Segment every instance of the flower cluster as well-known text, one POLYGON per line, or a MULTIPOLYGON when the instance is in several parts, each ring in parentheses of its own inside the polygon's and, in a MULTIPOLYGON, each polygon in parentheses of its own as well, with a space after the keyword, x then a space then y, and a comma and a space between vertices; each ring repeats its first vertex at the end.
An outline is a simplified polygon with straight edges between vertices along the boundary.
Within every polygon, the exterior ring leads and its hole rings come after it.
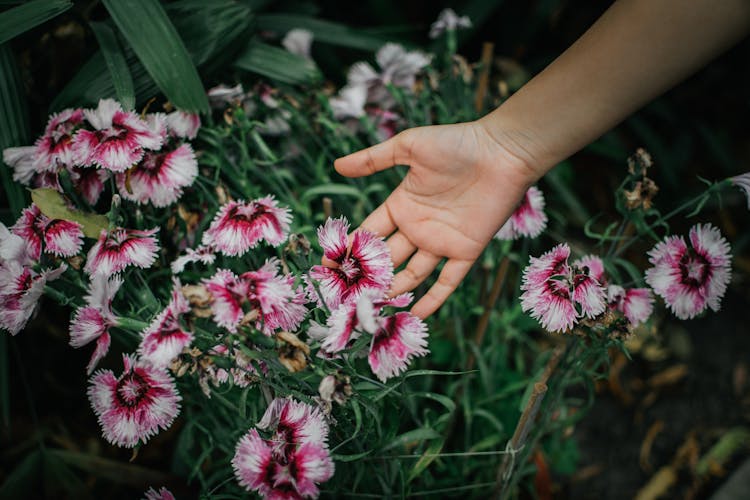
POLYGON ((322 354, 332 356, 352 347, 353 342, 363 333, 371 336, 368 362, 375 375, 383 381, 404 371, 412 357, 427 355, 426 326, 420 319, 403 310, 390 316, 383 315, 385 306, 404 308, 413 301, 410 293, 388 299, 386 295, 391 285, 393 274, 392 262, 385 241, 366 230, 355 231, 350 247, 347 236, 349 225, 344 218, 330 219, 318 230, 318 236, 326 258, 332 262, 331 266, 313 266, 309 276, 319 281, 319 292, 323 301, 331 311, 325 326, 313 323, 309 331, 310 335, 321 342, 322 354))
POLYGON ((271 402, 261 420, 238 441, 232 463, 237 481, 247 489, 258 493, 264 498, 278 499, 317 498, 319 494, 318 485, 333 477, 334 469, 327 443, 329 428, 322 413, 312 406, 289 399, 277 398, 271 402), (267 438, 262 437, 258 430, 267 434, 267 438))
POLYGON ((119 103, 111 99, 102 99, 96 109, 67 109, 50 117, 44 133, 33 146, 9 148, 3 152, 3 160, 14 169, 14 180, 37 187, 50 187, 62 192, 61 176, 68 176, 78 194, 91 205, 96 205, 105 188, 105 182, 113 177, 123 198, 139 203, 150 203, 157 207, 164 207, 176 201, 186 187, 191 186, 197 175, 197 163, 192 147, 186 140, 195 138, 200 124, 199 116, 179 111, 168 113, 151 113, 142 118, 133 112, 123 110, 119 103))
POLYGON ((349 70, 347 84, 329 101, 334 117, 345 122, 352 128, 356 128, 360 117, 369 116, 375 122, 380 140, 386 139, 394 135, 400 117, 394 110, 396 102, 389 89, 391 86, 407 91, 411 91, 416 81, 417 74, 431 62, 430 56, 419 51, 408 51, 398 44, 388 43, 379 49, 376 55, 379 71, 367 62, 357 62, 349 70))

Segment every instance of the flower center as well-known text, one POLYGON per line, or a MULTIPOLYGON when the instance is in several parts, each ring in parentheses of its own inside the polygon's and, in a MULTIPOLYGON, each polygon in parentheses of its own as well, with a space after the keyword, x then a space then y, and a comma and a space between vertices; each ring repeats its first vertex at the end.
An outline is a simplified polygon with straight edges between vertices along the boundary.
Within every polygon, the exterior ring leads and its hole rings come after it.
POLYGON ((350 285, 357 281, 362 275, 362 270, 357 259, 353 257, 350 257, 343 260, 338 270, 343 276, 347 284, 350 285))
POLYGON ((142 400, 147 393, 148 387, 143 379, 135 373, 131 373, 126 375, 118 382, 116 392, 119 402, 123 405, 129 407, 137 406, 142 400))
POLYGON ((682 257, 679 264, 679 268, 681 273, 681 279, 683 284, 693 287, 699 287, 704 284, 708 276, 710 269, 710 265, 704 256, 697 254, 694 250, 690 249, 682 257))

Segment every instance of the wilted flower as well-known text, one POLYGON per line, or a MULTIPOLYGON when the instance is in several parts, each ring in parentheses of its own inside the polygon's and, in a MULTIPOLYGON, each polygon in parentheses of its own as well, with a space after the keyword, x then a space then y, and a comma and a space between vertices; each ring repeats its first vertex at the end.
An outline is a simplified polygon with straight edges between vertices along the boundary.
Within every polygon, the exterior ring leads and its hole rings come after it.
POLYGON ((663 298, 668 306, 679 319, 691 319, 708 307, 717 312, 720 308, 720 303, 731 276, 731 263, 730 246, 717 228, 710 224, 697 224, 690 229, 689 236, 690 246, 682 236, 672 236, 659 243, 648 253, 650 262, 655 266, 646 271, 646 281, 653 289, 655 293, 663 298))
POLYGON ((181 291, 191 308, 192 314, 198 317, 210 317, 212 314, 210 305, 213 300, 213 298, 207 288, 203 285, 184 285, 181 291))
POLYGON ((251 491, 255 491, 265 498, 317 498, 319 491, 317 485, 331 478, 334 471, 334 465, 330 457, 326 442, 328 427, 322 414, 316 409, 309 405, 291 400, 276 398, 269 406, 256 428, 272 432, 271 439, 263 439, 256 429, 252 429, 242 437, 238 443, 232 465, 239 484, 251 491))
POLYGON ((272 195, 248 202, 240 201, 232 201, 224 205, 219 211, 213 220, 208 230, 204 233, 202 244, 213 247, 225 254, 234 256, 243 254, 263 240, 273 246, 277 246, 284 242, 288 235, 291 218, 290 211, 286 208, 279 207, 272 195))
POLYGON ((310 354, 310 350, 309 346, 300 340, 295 334, 284 331, 277 332, 276 338, 282 343, 278 350, 280 363, 291 372, 298 372, 304 369, 307 365, 307 358, 310 354))
POLYGON ((451 8, 446 8, 439 14, 438 18, 431 26, 429 37, 433 39, 438 38, 443 32, 450 31, 454 31, 460 28, 468 28, 472 27, 472 22, 468 16, 458 16, 451 8))
POLYGON ((75 162, 80 165, 94 165, 116 172, 123 172, 141 159, 145 149, 158 150, 162 144, 162 139, 159 134, 154 132, 136 113, 124 111, 119 103, 111 99, 102 99, 95 110, 84 109, 83 113, 94 130, 80 129, 73 138, 73 150, 75 157, 75 162))
POLYGON ((743 174, 729 178, 729 181, 734 185, 738 187, 743 190, 746 197, 748 201, 748 209, 750 209, 750 172, 743 174))
POLYGON ((278 259, 270 259, 258 270, 244 273, 238 277, 228 270, 219 269, 214 276, 204 282, 207 289, 214 299, 211 306, 216 323, 234 333, 247 315, 252 315, 246 321, 254 322, 256 328, 270 336, 277 329, 295 331, 307 312, 303 304, 307 301, 304 292, 301 288, 295 289, 293 276, 279 276, 278 271, 278 259))
POLYGON ((566 331, 576 324, 581 315, 592 318, 602 313, 606 308, 605 291, 597 280, 576 267, 568 264, 570 249, 567 244, 560 244, 537 259, 532 257, 529 265, 524 269, 521 300, 522 308, 525 312, 531 311, 531 316, 540 321, 545 328, 551 332, 566 331))
POLYGON ((366 230, 355 230, 350 249, 347 236, 349 225, 345 217, 337 219, 328 219, 324 225, 318 228, 318 238, 326 258, 333 262, 335 267, 320 265, 313 266, 310 272, 310 277, 319 281, 322 297, 328 307, 333 309, 343 302, 357 297, 365 290, 372 290, 385 293, 390 286, 393 276, 393 264, 387 246, 382 238, 366 230))
POLYGON ((169 427, 179 412, 181 398, 175 386, 174 382, 164 369, 159 369, 139 362, 129 355, 123 355, 124 372, 117 378, 111 370, 100 370, 91 377, 88 392, 89 400, 102 428, 103 437, 110 443, 119 446, 133 448, 140 442, 144 443, 159 431, 169 427))
POLYGON ((100 359, 108 352, 111 340, 109 330, 112 327, 117 325, 117 319, 111 308, 111 304, 123 282, 121 277, 102 274, 96 274, 91 277, 88 293, 85 299, 87 305, 77 309, 70 324, 70 345, 75 348, 79 348, 96 340, 96 346, 87 368, 87 373, 91 373, 100 359))
POLYGON ((176 278, 173 282, 173 288, 170 301, 166 308, 157 316, 142 334, 142 339, 138 351, 141 359, 157 367, 165 367, 193 341, 193 334, 181 326, 180 316, 190 311, 190 305, 182 292, 182 286, 176 278))
POLYGON ((151 486, 145 493, 145 500, 175 500, 174 496, 166 487, 162 487, 157 491, 151 486))
POLYGON ((544 197, 541 191, 537 187, 533 186, 528 189, 519 205, 494 237, 503 240, 514 240, 520 237, 529 237, 533 238, 539 235, 546 227, 548 219, 544 211, 545 203, 544 197))
POLYGON ((337 373, 332 375, 328 375, 322 379, 319 385, 318 390, 321 399, 325 402, 330 403, 334 401, 341 405, 345 404, 348 398, 353 394, 350 377, 344 374, 337 373))
POLYGON ((120 228, 115 228, 110 231, 102 230, 98 240, 88 253, 84 271, 89 274, 101 273, 107 275, 119 272, 131 265, 143 268, 149 268, 156 259, 159 247, 154 235, 158 232, 159 228, 144 231, 120 228))
POLYGON ((157 207, 164 207, 173 203, 182 196, 184 188, 192 185, 198 173, 198 165, 192 147, 186 143, 171 151, 145 152, 142 160, 127 172, 118 174, 116 178, 119 192, 123 198, 140 203, 150 203, 157 207))

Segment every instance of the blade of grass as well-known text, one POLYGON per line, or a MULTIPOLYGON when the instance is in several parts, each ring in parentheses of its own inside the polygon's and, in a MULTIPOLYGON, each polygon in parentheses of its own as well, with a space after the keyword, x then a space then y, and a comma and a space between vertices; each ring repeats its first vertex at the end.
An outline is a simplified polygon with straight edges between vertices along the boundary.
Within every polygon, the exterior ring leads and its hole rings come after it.
MULTIPOLYGON (((0 152, 9 147, 29 144, 29 133, 28 114, 25 97, 15 59, 8 45, 3 43, 0 47, 0 152)), ((26 205, 26 197, 22 187, 12 179, 12 174, 9 167, 0 160, 0 179, 13 219, 17 216, 26 205)))
POLYGON ((0 15, 0 44, 4 43, 18 35, 23 33, 69 9, 74 4, 67 0, 33 0, 5 11, 0 15))
POLYGON ((161 90, 176 107, 193 112, 208 112, 208 100, 198 73, 179 35, 159 2, 155 0, 102 0, 120 31, 128 42, 142 64, 161 90))
POLYGON ((113 30, 106 24, 102 22, 92 22, 90 25, 96 37, 110 74, 111 78, 117 97, 124 109, 131 110, 135 107, 135 92, 131 75, 122 49, 113 30))

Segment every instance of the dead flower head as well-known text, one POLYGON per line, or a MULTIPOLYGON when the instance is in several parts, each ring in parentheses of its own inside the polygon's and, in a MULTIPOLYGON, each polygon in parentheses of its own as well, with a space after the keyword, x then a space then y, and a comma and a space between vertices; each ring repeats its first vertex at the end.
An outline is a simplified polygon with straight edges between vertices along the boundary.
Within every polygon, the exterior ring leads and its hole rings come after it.
POLYGON ((300 340, 295 334, 281 330, 275 337, 282 342, 278 349, 279 357, 279 362, 291 372, 298 372, 307 367, 307 358, 310 353, 310 349, 308 345, 300 340))
POLYGON ((321 380, 318 390, 322 400, 328 403, 334 401, 340 405, 345 404, 347 400, 352 394, 352 390, 350 376, 338 372, 335 374, 328 375, 321 380))
POLYGON ((204 285, 184 285, 181 290, 183 295, 188 301, 195 316, 203 318, 211 317, 212 313, 210 306, 213 299, 213 297, 204 285))

